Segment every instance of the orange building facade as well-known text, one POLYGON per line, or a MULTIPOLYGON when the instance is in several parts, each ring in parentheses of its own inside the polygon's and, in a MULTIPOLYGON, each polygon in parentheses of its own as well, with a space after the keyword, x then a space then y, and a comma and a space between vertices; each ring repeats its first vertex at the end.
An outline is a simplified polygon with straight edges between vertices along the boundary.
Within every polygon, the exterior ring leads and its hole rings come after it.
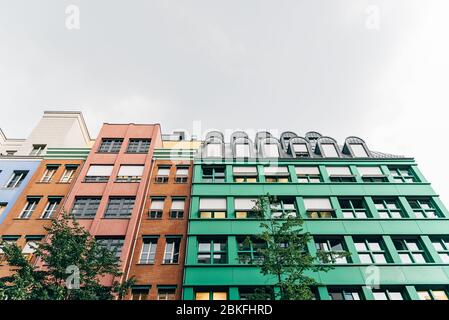
POLYGON ((127 272, 127 278, 134 277, 136 282, 128 298, 135 300, 169 300, 181 298, 187 227, 190 203, 192 168, 192 160, 160 160, 156 159, 153 166, 149 189, 146 194, 144 210, 140 220, 139 230, 133 245, 131 263, 127 272))
MULTIPOLYGON (((18 246, 22 248, 24 254, 29 255, 32 259, 33 247, 33 242, 39 242, 45 237, 46 233, 45 227, 51 225, 51 219, 57 215, 67 196, 70 191, 75 180, 82 167, 84 160, 78 159, 43 159, 29 182, 23 191, 7 216, 0 226, 0 232, 3 240, 7 241, 16 242, 18 246)), ((10 267, 5 264, 0 255, 0 277, 10 274, 10 267)))

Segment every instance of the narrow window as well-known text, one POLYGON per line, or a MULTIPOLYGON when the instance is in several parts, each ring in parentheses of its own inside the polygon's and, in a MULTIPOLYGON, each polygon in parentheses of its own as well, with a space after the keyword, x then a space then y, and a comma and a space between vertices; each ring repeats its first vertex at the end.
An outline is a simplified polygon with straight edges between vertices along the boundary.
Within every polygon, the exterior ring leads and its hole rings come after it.
POLYGON ((7 183, 5 187, 6 188, 10 188, 10 189, 19 187, 22 182, 25 178, 28 173, 28 171, 14 171, 11 177, 7 183))
POLYGON ((36 208, 36 207, 40 200, 40 198, 30 198, 32 197, 28 198, 27 202, 21 213, 19 217, 21 219, 29 219, 32 215, 36 208))
POLYGON ((149 214, 149 218, 152 219, 161 219, 162 217, 165 199, 166 198, 152 198, 151 200, 151 204, 149 214))
POLYGON ((184 217, 185 199, 173 199, 172 201, 170 213, 170 218, 173 219, 183 219, 184 217))
POLYGON ((181 237, 169 237, 171 238, 166 238, 166 243, 163 263, 166 264, 177 264, 179 260, 180 248, 181 237))
POLYGON ((170 167, 164 166, 159 166, 157 170, 157 174, 155 180, 156 183, 167 183, 168 181, 170 171, 170 167))
POLYGON ((61 199, 62 198, 49 198, 48 202, 41 217, 43 219, 49 219, 53 217, 60 203, 61 199))
POLYGON ((143 240, 142 249, 139 261, 139 264, 154 264, 157 246, 158 237, 145 237, 144 235, 143 240))

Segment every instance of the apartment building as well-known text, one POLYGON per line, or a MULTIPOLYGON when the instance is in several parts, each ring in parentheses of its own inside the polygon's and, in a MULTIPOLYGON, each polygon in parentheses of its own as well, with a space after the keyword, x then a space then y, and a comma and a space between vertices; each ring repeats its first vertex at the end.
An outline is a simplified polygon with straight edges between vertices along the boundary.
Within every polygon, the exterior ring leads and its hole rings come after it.
POLYGON ((278 140, 268 132, 258 132, 253 142, 245 132, 235 132, 227 143, 221 132, 210 132, 203 143, 200 152, 194 161, 194 166, 185 268, 183 298, 187 300, 232 299, 247 299, 256 288, 273 285, 274 279, 261 274, 254 262, 257 257, 257 248, 264 245, 256 242, 249 247, 243 243, 245 237, 260 233, 260 221, 251 212, 257 197, 268 193, 279 198, 281 206, 271 207, 273 217, 287 211, 304 219, 304 228, 314 237, 307 247, 313 256, 319 250, 350 252, 350 257, 332 259, 334 270, 309 274, 321 284, 316 289, 316 299, 354 300, 365 299, 391 300, 408 299, 447 299, 449 278, 449 216, 447 210, 412 158, 372 151, 361 138, 350 137, 341 145, 331 138, 312 131, 301 137, 292 132, 284 132, 278 140), (373 272, 379 276, 373 281, 373 272))

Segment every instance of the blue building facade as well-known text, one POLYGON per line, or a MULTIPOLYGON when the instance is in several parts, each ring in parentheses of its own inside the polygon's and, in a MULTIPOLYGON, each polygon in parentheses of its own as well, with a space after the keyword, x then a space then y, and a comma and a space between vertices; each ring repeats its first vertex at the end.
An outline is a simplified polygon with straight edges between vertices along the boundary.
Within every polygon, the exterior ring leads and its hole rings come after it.
POLYGON ((28 183, 38 167, 40 163, 41 159, 0 159, 0 224, 1 224, 28 183))

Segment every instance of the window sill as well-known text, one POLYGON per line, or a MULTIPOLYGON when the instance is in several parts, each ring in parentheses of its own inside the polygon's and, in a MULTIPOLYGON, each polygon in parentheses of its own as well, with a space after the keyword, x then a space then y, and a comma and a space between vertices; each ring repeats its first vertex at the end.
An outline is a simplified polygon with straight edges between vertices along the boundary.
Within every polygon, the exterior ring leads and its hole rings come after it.
POLYGON ((127 151, 123 153, 127 154, 148 154, 150 150, 143 152, 131 152, 127 151))
POLYGON ((153 266, 156 264, 154 263, 136 263, 136 266, 153 266))
POLYGON ((105 220, 128 220, 132 217, 128 216, 130 217, 103 217, 100 219, 105 220))
POLYGON ((108 152, 96 151, 96 154, 119 154, 119 152, 108 152))
POLYGON ((179 262, 177 263, 163 263, 165 262, 161 263, 161 265, 169 266, 170 265, 177 265, 181 264, 179 262))

